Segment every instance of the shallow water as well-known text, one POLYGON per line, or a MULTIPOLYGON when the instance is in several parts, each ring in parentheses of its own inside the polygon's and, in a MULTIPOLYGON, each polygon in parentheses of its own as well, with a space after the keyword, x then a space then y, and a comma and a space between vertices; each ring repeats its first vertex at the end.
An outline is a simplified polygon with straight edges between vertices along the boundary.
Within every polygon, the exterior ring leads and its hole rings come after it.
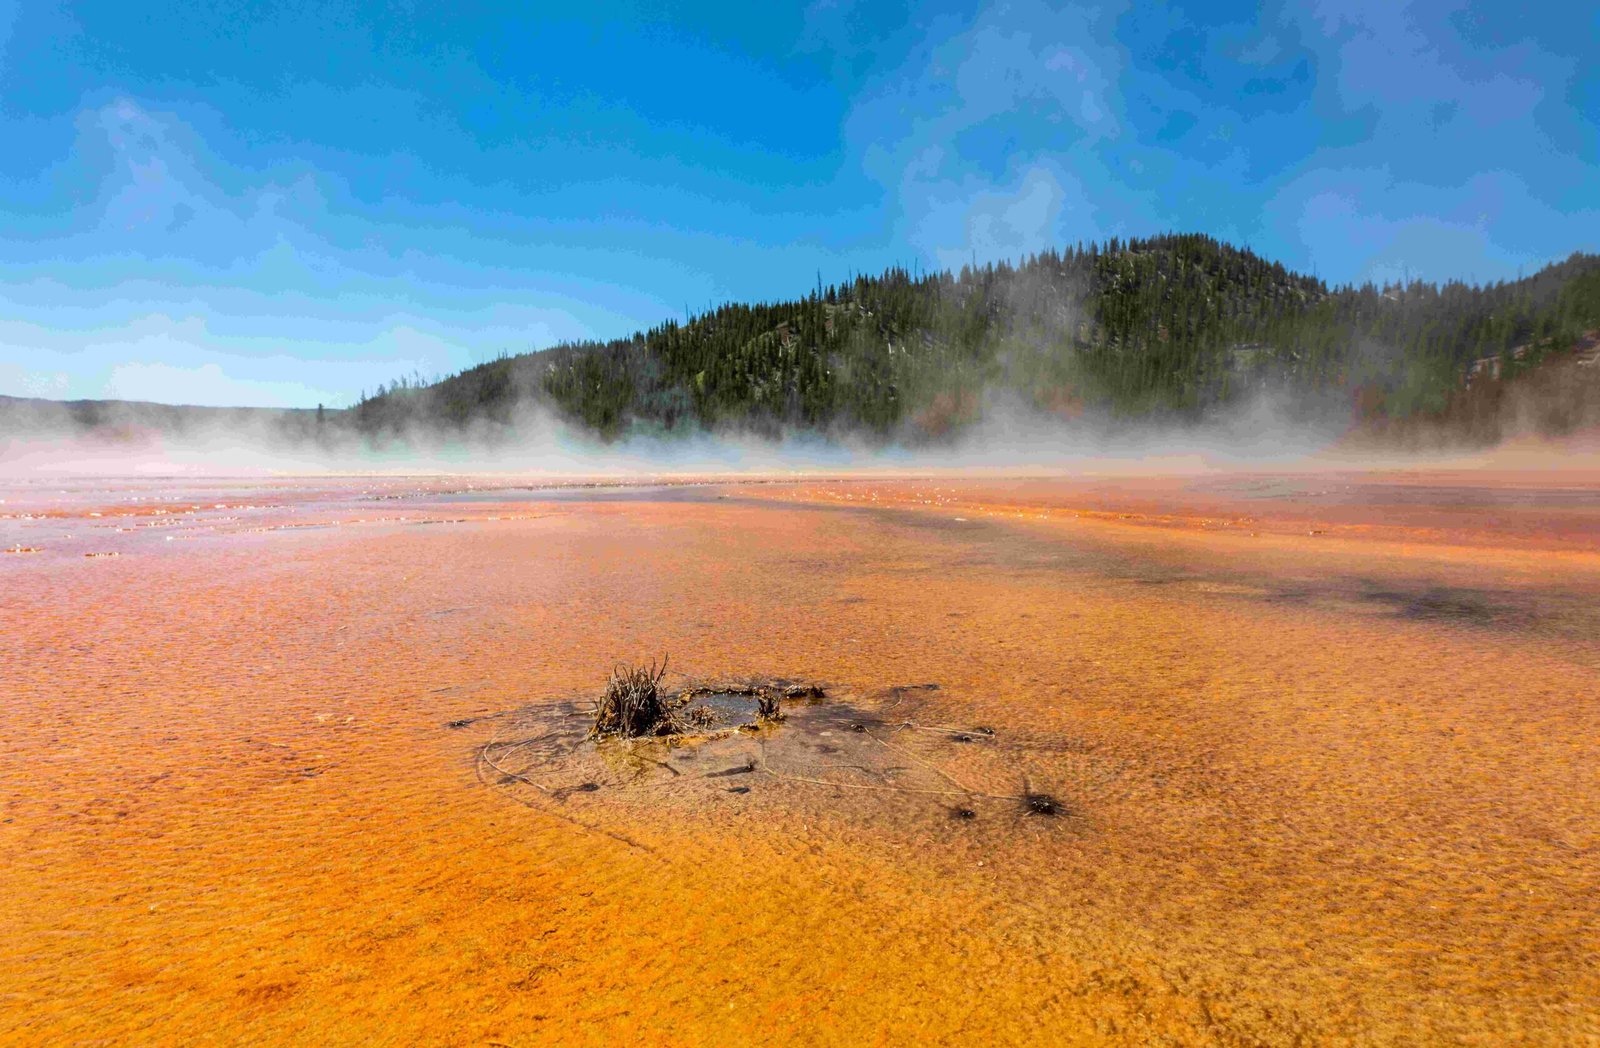
POLYGON ((1499 477, 1345 476, 1115 481, 847 480, 628 489, 466 491, 460 479, 9 482, 0 495, 0 547, 39 551, 0 555, 0 694, 0 1040, 19 1043, 544 1043, 675 1042, 1571 1043, 1600 1038, 1600 790, 1600 563, 1594 486, 1499 477), (672 655, 670 682, 774 678, 822 682, 829 696, 763 733, 633 754, 581 742, 582 712, 614 662, 672 655), (1053 817, 1029 809, 1029 792, 1060 801, 1053 817))

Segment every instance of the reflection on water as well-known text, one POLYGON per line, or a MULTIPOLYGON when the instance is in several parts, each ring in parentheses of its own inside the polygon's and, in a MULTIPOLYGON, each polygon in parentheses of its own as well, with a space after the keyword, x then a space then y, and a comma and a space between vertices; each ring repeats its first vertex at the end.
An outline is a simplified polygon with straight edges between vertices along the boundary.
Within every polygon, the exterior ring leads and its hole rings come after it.
POLYGON ((0 1042, 553 1043, 593 1040, 1282 1043, 1594 1040, 1600 987, 1593 899, 1600 896, 1600 711, 1594 502, 1351 479, 1360 497, 1300 497, 1328 479, 1130 483, 1121 496, 1088 482, 852 481, 463 493, 460 478, 8 483, 0 495, 0 545, 41 551, 0 558, 0 695, 0 1042), (824 683, 826 700, 791 704, 781 725, 680 746, 588 743, 582 714, 615 661, 666 654, 695 680, 777 675, 824 683))

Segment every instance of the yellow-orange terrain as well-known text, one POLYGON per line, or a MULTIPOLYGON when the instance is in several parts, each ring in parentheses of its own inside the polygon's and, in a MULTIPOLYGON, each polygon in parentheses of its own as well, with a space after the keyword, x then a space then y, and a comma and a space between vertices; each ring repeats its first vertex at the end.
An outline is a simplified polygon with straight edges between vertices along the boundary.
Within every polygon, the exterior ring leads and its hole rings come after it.
POLYGON ((1028 480, 852 478, 541 489, 483 480, 14 481, 1 491, 0 595, 0 1039, 7 1044, 1048 1044, 1600 1043, 1600 488, 1593 477, 1459 472, 1028 480), (829 698, 755 738, 621 754, 574 742, 527 776, 492 767, 534 751, 599 690, 614 662, 671 655, 668 681, 761 677, 821 683, 829 698))

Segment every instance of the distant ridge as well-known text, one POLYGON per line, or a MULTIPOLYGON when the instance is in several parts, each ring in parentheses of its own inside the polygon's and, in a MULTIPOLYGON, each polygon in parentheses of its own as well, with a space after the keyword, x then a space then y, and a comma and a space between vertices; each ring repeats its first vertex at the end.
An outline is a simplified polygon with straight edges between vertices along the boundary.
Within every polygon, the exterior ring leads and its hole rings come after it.
MULTIPOLYGON (((63 401, 0 395, 0 438, 23 435, 44 437, 92 434, 111 442, 131 442, 158 435, 187 436, 226 431, 230 427, 294 442, 315 437, 318 429, 318 409, 193 406, 122 400, 83 400, 63 401)), ((336 412, 324 412, 323 426, 338 425, 336 412)))

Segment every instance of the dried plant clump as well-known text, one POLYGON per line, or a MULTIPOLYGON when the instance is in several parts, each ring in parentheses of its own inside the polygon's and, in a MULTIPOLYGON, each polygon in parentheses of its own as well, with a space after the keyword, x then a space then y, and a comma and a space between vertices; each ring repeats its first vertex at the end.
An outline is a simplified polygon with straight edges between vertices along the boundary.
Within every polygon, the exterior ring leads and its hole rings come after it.
POLYGON ((667 662, 664 658, 659 670, 653 661, 648 667, 619 664, 613 671, 595 711, 595 721, 588 734, 590 738, 611 737, 633 738, 679 734, 685 727, 659 686, 667 668, 667 662))
POLYGON ((593 710, 594 721, 586 736, 591 739, 678 736, 720 737, 739 731, 754 731, 761 725, 774 725, 787 719, 782 705, 789 701, 815 702, 827 696, 820 685, 762 681, 691 684, 669 694, 660 687, 668 664, 664 658, 659 670, 653 662, 647 666, 620 664, 614 668, 603 695, 593 710), (725 701, 729 696, 753 700, 754 720, 735 703, 730 706, 725 701))
POLYGON ((781 698, 775 691, 763 690, 756 694, 756 714, 759 721, 777 722, 785 718, 781 710, 781 698))
POLYGON ((1051 817, 1064 813, 1061 804, 1053 797, 1047 794, 1030 791, 1024 793, 1022 798, 1024 809, 1027 814, 1051 817))

